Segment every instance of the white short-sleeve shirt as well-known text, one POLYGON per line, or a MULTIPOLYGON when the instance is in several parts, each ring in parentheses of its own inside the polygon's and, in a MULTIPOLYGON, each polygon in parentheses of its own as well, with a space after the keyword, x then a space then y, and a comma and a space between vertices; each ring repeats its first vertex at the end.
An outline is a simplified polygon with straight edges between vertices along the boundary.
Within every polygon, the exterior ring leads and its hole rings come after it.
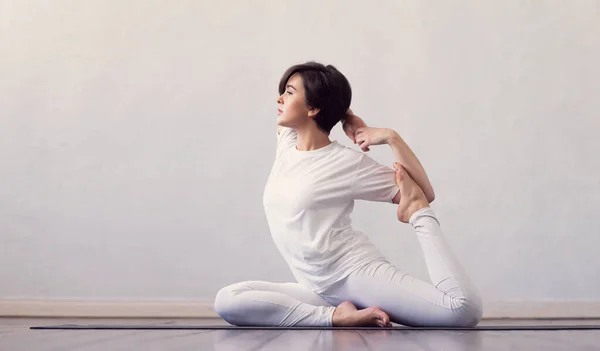
POLYGON ((288 264, 298 282, 316 292, 323 292, 328 287, 362 266, 372 261, 384 258, 378 249, 370 242, 366 234, 352 229, 350 216, 356 199, 391 203, 399 189, 395 181, 395 173, 392 168, 381 165, 365 154, 342 145, 335 141, 320 149, 308 151, 299 151, 296 147, 296 134, 293 129, 284 128, 278 136, 276 157, 266 185, 263 197, 263 203, 268 223, 274 242, 288 264))

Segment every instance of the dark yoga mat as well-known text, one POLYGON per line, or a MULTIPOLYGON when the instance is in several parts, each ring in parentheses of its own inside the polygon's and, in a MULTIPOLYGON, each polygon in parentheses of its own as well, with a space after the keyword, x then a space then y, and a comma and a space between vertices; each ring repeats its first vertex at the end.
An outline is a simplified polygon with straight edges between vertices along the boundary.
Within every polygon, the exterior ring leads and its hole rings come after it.
POLYGON ((401 330, 405 331, 410 330, 450 330, 473 331, 513 331, 536 330, 600 330, 600 325, 555 325, 551 324, 543 325, 483 325, 472 328, 450 327, 408 327, 402 326, 382 328, 380 327, 277 327, 241 327, 226 325, 222 326, 214 325, 94 325, 72 324, 65 324, 61 325, 41 326, 33 326, 29 329, 57 329, 80 330, 186 330, 285 330, 401 330))

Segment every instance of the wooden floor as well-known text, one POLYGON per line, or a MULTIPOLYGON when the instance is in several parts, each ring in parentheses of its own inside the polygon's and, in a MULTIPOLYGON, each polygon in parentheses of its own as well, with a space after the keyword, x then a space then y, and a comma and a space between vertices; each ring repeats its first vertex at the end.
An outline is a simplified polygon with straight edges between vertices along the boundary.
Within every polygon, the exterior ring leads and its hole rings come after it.
MULTIPOLYGON (((0 318, 0 350, 56 351, 61 350, 179 350, 184 351, 225 350, 229 351, 246 350, 282 350, 286 351, 305 350, 441 350, 449 351, 461 350, 600 350, 600 330, 568 331, 403 331, 397 330, 387 331, 305 330, 126 330, 29 330, 30 326, 65 324, 167 324, 204 325, 227 324, 221 320, 202 319, 168 320, 147 319, 143 320, 121 319, 58 319, 0 318)), ((539 323, 535 321, 499 321, 483 321, 482 324, 509 325, 516 323, 529 325, 539 323)), ((599 324, 600 320, 554 321, 555 324, 599 324)), ((542 321, 547 325, 553 321, 542 321)))

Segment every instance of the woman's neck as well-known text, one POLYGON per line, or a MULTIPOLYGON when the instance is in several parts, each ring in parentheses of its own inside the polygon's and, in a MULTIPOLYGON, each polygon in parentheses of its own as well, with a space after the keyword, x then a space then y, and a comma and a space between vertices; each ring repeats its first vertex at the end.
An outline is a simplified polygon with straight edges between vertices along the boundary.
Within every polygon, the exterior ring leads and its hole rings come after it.
POLYGON ((308 126, 306 128, 302 128, 296 129, 297 137, 296 146, 297 150, 302 151, 309 151, 316 150, 331 144, 331 140, 329 139, 329 135, 324 132, 316 127, 308 126))

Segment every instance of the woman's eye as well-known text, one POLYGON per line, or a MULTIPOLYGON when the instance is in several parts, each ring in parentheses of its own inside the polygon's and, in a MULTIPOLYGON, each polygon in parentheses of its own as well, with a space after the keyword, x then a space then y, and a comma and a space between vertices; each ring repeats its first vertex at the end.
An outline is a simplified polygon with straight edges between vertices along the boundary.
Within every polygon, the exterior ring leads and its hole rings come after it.
POLYGON ((290 91, 286 91, 287 94, 291 95, 292 93, 290 91))

